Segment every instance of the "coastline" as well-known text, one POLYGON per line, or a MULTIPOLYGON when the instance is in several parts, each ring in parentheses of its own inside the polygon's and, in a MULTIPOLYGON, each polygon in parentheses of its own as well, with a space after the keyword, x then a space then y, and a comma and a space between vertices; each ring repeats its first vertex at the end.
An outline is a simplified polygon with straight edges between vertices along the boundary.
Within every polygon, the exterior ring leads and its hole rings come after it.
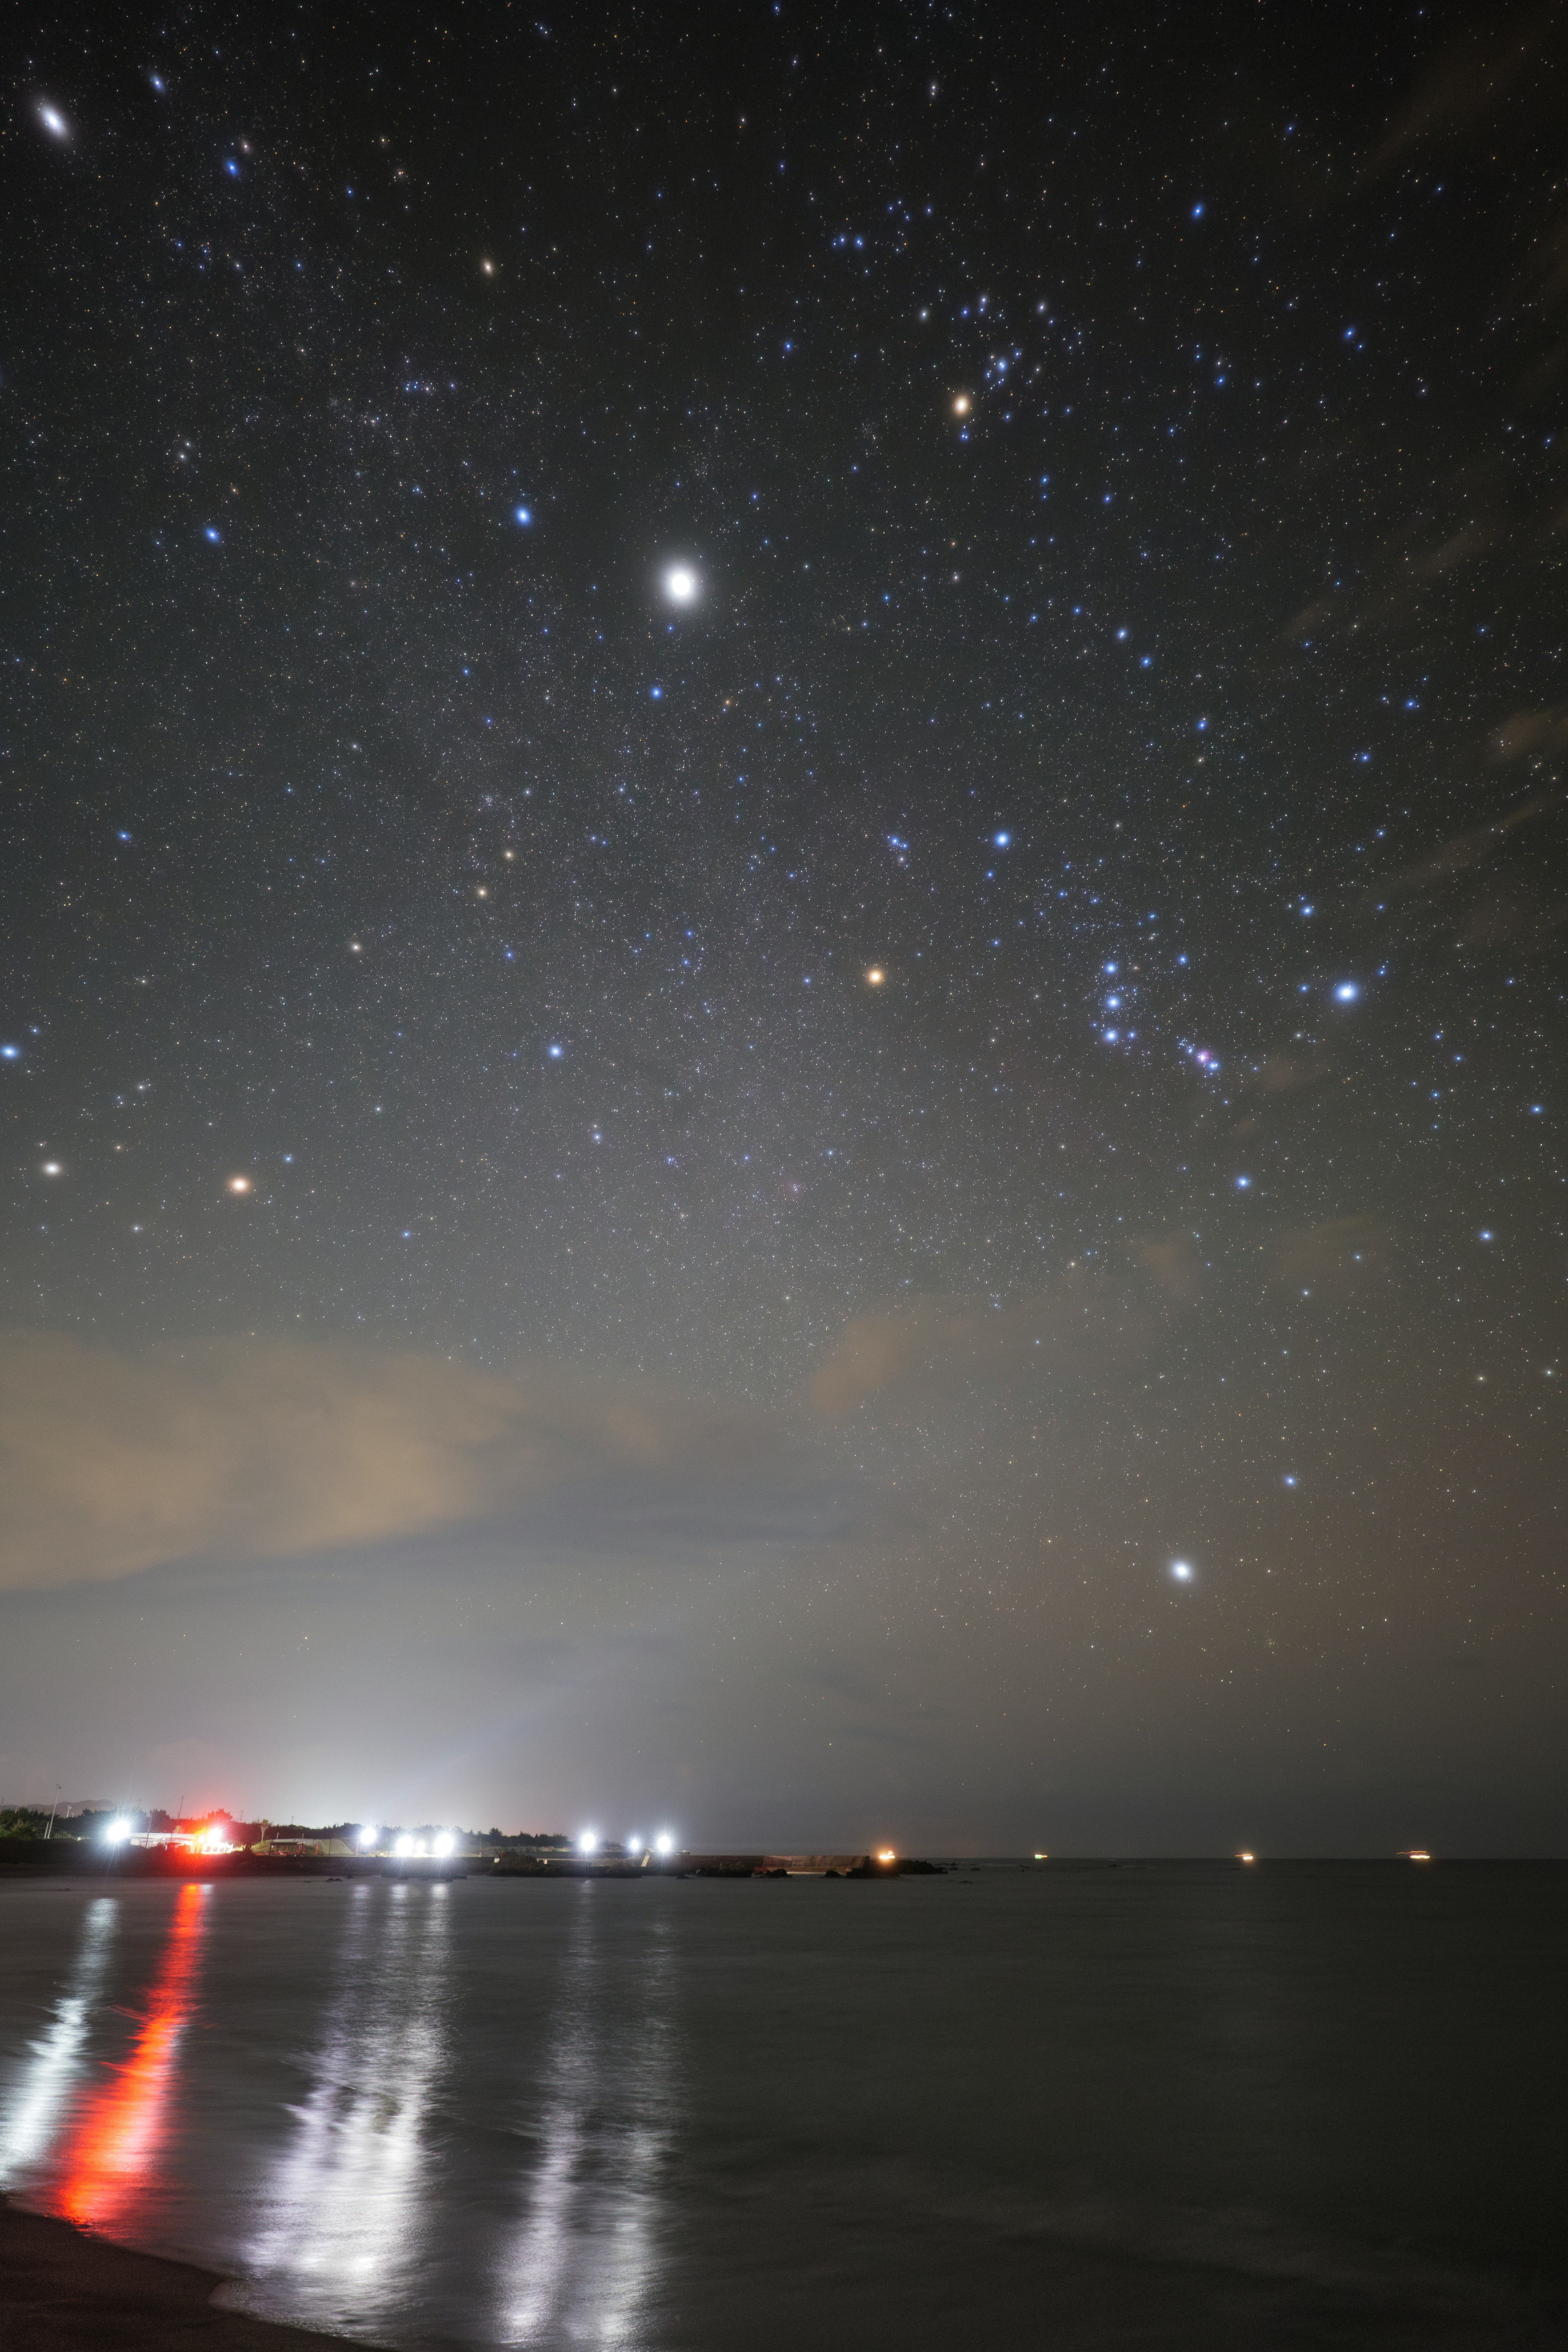
POLYGON ((79 2230, 68 2221, 34 2213, 0 2196, 0 2352, 314 2352, 343 2338, 223 2310, 210 2300, 225 2281, 219 2274, 183 2261, 136 2252, 79 2230))

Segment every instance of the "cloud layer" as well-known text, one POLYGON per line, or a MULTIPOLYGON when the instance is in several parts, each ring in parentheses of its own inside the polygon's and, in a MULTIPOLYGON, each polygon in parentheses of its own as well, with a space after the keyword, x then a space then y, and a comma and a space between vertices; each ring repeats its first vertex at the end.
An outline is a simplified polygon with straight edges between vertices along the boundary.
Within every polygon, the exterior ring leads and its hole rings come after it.
POLYGON ((117 1578, 199 1550, 240 1557, 289 1554, 408 1534, 496 1513, 546 1486, 596 1468, 718 1470, 757 1454, 757 1425, 738 1412, 706 1409, 627 1391, 595 1390, 553 1377, 506 1381, 442 1359, 294 1340, 168 1345, 132 1358, 58 1335, 22 1332, 0 1338, 0 1589, 117 1578))
POLYGON ((941 1395, 973 1381, 997 1381, 1042 1371, 1090 1374, 1138 1358, 1150 1343, 1150 1324, 1116 1286, 1097 1277, 1065 1278, 1052 1293, 1005 1309, 963 1306, 951 1298, 925 1297, 896 1310, 855 1318, 813 1381, 809 1401, 816 1412, 829 1419, 844 1418, 876 1395, 889 1402, 941 1395))

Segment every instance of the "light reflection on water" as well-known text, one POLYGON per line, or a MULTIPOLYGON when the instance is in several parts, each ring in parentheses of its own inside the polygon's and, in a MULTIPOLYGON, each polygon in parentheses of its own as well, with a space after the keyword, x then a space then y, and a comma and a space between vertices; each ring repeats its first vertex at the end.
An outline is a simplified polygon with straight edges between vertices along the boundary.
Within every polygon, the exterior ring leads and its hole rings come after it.
POLYGON ((69 2104, 82 2082, 84 2049, 102 1985, 117 1917, 114 1900, 102 1896, 86 1906, 79 1945, 68 1972, 66 1989, 54 2002, 52 2021, 41 2038, 29 2045, 29 2060, 0 2119, 0 2188, 8 2190, 26 2186, 45 2165, 69 2104))
POLYGON ((1568 2341, 1560 2199, 1568 1872, 1525 1865, 1468 1875, 1308 1866, 1267 1874, 1154 1864, 1141 1872, 962 1876, 891 1885, 328 1881, 0 1887, 0 2187, 132 2244, 204 2263, 229 2278, 222 2304, 417 2352, 460 2343, 605 2352, 836 2352, 895 2342, 906 2352, 1049 2340, 1062 2352, 1137 2352, 1177 2339, 1227 2352, 1289 2341, 1347 2347, 1386 2336, 1437 2352, 1568 2341))
POLYGON ((428 2137, 430 2116, 449 2058, 450 1888, 402 1885, 384 1889, 359 1885, 348 1907, 322 2037, 307 2063, 312 2088, 293 2113, 295 2130, 260 2192, 266 2225, 248 2247, 247 2273, 272 2287, 264 2307, 282 2305, 308 2324, 334 2325, 349 2313, 362 2324, 408 2312, 427 2275, 438 2199, 428 2137))
POLYGON ((552 2030, 552 2078, 537 2123, 539 2152, 527 2189, 524 2222, 505 2264, 496 2340, 511 2345, 566 2343, 611 2347, 639 2341, 658 2278, 660 2174, 669 2150, 676 2114, 673 1926, 668 1917, 658 1918, 633 1977, 601 1944, 605 1909, 598 1890, 587 1884, 578 1890, 577 1911, 560 1973, 552 2030))
POLYGON ((193 2011, 210 1889, 186 1884, 175 1897, 153 1973, 129 2010, 135 2030, 123 2057, 109 2062, 107 2082, 83 2090, 80 2054, 100 2015, 99 1991, 109 1957, 116 1906, 107 1897, 89 1905, 68 1990, 57 2005, 56 2027, 37 2048, 36 2069, 7 2113, 5 2145, 21 2142, 13 2164, 33 2202, 83 2227, 134 2239, 162 2186, 169 2143, 179 2126, 178 2068, 184 2032, 193 2011))

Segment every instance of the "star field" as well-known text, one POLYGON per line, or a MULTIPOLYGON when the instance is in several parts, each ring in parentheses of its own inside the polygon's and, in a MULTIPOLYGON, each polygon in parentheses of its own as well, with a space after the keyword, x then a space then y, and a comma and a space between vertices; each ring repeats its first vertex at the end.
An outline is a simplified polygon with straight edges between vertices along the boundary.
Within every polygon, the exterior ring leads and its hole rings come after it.
POLYGON ((728 1597, 753 1687, 815 1660, 756 1752, 801 1759, 846 1688, 868 1712, 858 1758, 933 1822, 956 1781, 998 1835, 1086 1782, 1275 1789, 1280 1823, 1490 1824, 1507 1790, 1563 1790, 1551 1662, 1562 1637, 1563 655, 1563 196, 1547 163, 1548 35, 1515 73, 1481 18, 1099 14, 1055 23, 974 9, 787 6, 541 18, 232 10, 45 26, 16 69, 5 155, 26 264, 0 383, 7 421, 5 659, 6 1325, 123 1355, 189 1339, 359 1346, 734 1406, 771 1451, 759 1491, 817 1496, 805 1566, 728 1597))

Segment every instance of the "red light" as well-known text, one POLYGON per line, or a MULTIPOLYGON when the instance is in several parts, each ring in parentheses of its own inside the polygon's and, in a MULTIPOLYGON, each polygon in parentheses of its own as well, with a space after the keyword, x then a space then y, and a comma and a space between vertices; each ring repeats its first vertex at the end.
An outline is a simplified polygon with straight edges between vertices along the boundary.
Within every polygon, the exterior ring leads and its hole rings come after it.
POLYGON ((54 2210, 80 2226, 102 2228, 123 2217, 127 2205, 153 2184, 179 2039, 193 2006, 192 1990, 206 1911, 205 1889, 189 1884, 179 1891, 159 1969, 148 1990, 143 2019, 130 2053, 109 2086, 90 2097, 62 2154, 63 2177, 50 2201, 54 2210))

